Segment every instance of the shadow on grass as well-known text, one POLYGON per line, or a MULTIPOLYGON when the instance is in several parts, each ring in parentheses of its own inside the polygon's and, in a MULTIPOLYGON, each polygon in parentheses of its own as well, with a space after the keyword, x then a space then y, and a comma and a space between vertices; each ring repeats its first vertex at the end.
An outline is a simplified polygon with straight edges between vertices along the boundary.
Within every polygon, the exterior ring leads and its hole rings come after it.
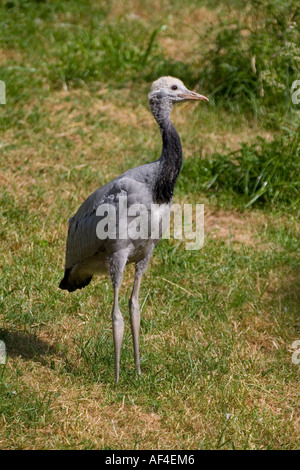
POLYGON ((6 349, 8 355, 13 357, 20 356, 26 359, 30 359, 41 360, 41 357, 47 355, 56 353, 55 347, 51 345, 46 341, 39 338, 34 334, 16 331, 0 328, 0 340, 4 341, 6 349))

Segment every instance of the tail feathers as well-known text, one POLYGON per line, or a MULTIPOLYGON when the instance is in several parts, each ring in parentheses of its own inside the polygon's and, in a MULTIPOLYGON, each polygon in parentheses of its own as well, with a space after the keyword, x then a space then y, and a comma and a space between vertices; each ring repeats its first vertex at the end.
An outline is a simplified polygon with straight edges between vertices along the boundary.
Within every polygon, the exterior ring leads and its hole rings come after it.
POLYGON ((81 289, 87 286, 90 282, 93 276, 84 277, 82 276, 77 276, 72 273, 72 268, 65 269, 65 273, 64 277, 60 283, 59 286, 60 289, 67 290, 70 292, 72 292, 78 289, 81 289))

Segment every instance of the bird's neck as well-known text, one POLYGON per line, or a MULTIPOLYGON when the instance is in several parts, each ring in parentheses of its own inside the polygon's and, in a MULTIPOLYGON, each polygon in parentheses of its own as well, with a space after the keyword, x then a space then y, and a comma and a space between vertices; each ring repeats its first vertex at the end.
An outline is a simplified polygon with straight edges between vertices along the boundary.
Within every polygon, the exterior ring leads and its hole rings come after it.
POLYGON ((154 115, 160 127, 162 138, 162 153, 159 160, 160 164, 160 167, 154 187, 154 201, 159 204, 170 203, 173 197, 174 188, 182 165, 182 150, 180 138, 175 128, 170 119, 170 110, 166 110, 166 112, 159 115, 159 119, 154 115))

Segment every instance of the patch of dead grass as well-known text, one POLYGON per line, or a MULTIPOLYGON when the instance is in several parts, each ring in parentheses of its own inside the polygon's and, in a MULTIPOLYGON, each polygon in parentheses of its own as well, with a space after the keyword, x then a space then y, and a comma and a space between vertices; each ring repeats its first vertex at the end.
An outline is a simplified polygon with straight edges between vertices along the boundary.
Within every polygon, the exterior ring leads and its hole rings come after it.
POLYGON ((201 57, 205 51, 205 46, 202 41, 200 44, 200 35, 204 33, 208 27, 212 25, 217 21, 218 15, 217 10, 210 10, 205 7, 190 6, 189 8, 185 9, 183 13, 175 16, 172 15, 167 25, 167 29, 164 34, 159 37, 159 42, 168 56, 173 60, 185 62, 195 62, 195 56, 199 58, 199 67, 201 67, 201 57))
MULTIPOLYGON (((84 385, 76 382, 66 375, 58 377, 54 371, 38 363, 27 364, 18 358, 14 362, 10 361, 10 367, 18 367, 22 374, 22 383, 39 396, 43 396, 47 393, 51 401, 50 405, 51 417, 44 426, 34 429, 38 439, 33 439, 29 428, 21 447, 29 449, 48 448, 47 441, 48 436, 55 435, 56 442, 62 445, 80 448, 84 447, 83 441, 91 443, 97 448, 113 446, 122 449, 132 449, 166 448, 172 446, 173 436, 159 415, 153 412, 147 412, 140 406, 129 403, 125 394, 121 402, 110 402, 106 400, 102 384, 84 385)), ((11 444, 10 440, 2 439, 2 448, 8 448, 11 444)))
POLYGON ((204 221, 205 225, 205 231, 210 237, 227 240, 230 238, 231 242, 242 244, 247 246, 254 247, 260 242, 257 237, 258 230, 264 220, 264 214, 260 214, 253 212, 243 214, 237 211, 233 211, 213 210, 206 206, 205 207, 205 217, 204 221))
POLYGON ((22 55, 18 51, 10 49, 1 49, 0 52, 0 65, 2 64, 6 64, 6 62, 10 61, 19 62, 21 61, 22 55))

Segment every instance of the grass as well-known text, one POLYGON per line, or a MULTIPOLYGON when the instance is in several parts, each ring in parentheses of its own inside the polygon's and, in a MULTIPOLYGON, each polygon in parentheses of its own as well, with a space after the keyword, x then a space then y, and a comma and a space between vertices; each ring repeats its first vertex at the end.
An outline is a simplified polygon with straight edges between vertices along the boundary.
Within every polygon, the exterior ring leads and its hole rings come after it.
POLYGON ((215 153, 208 158, 199 158, 195 161, 189 160, 184 164, 180 187, 183 192, 194 192, 198 187, 210 193, 220 202, 224 201, 228 208, 231 199, 234 205, 247 208, 255 204, 266 205, 283 208, 285 212, 292 210, 299 211, 299 181, 297 176, 300 172, 299 145, 300 135, 297 131, 284 133, 269 142, 261 138, 253 145, 243 143, 240 149, 226 154, 215 153))
POLYGON ((143 2, 40 2, 18 1, 1 3, 1 30, 0 77, 7 84, 7 105, 0 107, 1 240, 0 339, 5 342, 8 354, 7 363, 0 366, 0 448, 11 449, 296 449, 299 430, 299 365, 292 364, 292 342, 299 338, 299 239, 297 169, 297 146, 293 149, 289 135, 270 128, 269 121, 223 107, 222 103, 196 107, 185 105, 174 110, 173 119, 182 139, 185 161, 175 193, 175 202, 205 203, 205 244, 201 250, 190 252, 180 240, 161 240, 143 281, 141 291, 142 320, 141 333, 142 378, 137 379, 134 365, 127 305, 132 285, 132 265, 126 271, 122 288, 121 308, 126 324, 119 385, 115 388, 111 323, 112 294, 108 278, 96 278, 87 288, 70 296, 57 288, 63 272, 67 220, 89 193, 129 167, 157 158, 161 144, 158 129, 148 110, 147 94, 151 81, 160 74, 172 73, 191 83, 198 64, 198 33, 218 12, 220 7, 199 2, 191 9, 190 2, 157 2, 150 10, 143 2), (264 170, 272 192, 261 194, 257 179, 264 170), (174 58, 175 44, 181 44, 186 57, 174 58), (186 26, 186 19, 195 18, 196 31, 186 26), (265 172, 274 164, 280 173, 265 172))
POLYGON ((277 125, 288 116, 292 118, 295 110, 290 98, 290 87, 299 74, 299 33, 300 11, 298 3, 294 0, 290 0, 283 5, 276 0, 255 0, 246 6, 244 2, 239 2, 242 8, 220 15, 208 32, 207 51, 204 70, 199 73, 204 86, 210 89, 212 98, 223 100, 225 105, 237 110, 250 110, 255 115, 264 114, 265 125, 269 122, 273 127, 277 125))

